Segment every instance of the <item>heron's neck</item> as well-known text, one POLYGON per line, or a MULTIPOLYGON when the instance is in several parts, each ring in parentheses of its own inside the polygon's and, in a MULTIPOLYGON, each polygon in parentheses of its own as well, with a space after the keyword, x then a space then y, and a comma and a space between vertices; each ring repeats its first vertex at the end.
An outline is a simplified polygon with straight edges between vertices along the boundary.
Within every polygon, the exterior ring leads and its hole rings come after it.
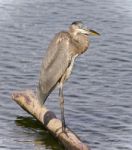
POLYGON ((73 40, 75 41, 78 51, 79 55, 80 54, 86 51, 89 45, 89 40, 87 36, 85 35, 80 34, 78 35, 73 36, 73 40))

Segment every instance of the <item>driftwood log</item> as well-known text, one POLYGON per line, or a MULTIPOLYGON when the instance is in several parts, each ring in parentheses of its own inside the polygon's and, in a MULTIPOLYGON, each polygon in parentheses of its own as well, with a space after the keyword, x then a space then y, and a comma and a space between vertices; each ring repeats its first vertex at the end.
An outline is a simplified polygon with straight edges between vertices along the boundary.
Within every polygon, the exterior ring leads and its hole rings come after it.
POLYGON ((14 92, 12 95, 12 99, 17 103, 26 111, 32 115, 43 124, 45 128, 61 142, 67 150, 90 150, 90 149, 86 144, 82 143, 78 137, 68 128, 66 128, 66 133, 62 132, 62 123, 55 115, 52 111, 48 110, 45 106, 41 106, 38 101, 36 96, 34 92, 27 90, 28 91, 18 92, 14 92))

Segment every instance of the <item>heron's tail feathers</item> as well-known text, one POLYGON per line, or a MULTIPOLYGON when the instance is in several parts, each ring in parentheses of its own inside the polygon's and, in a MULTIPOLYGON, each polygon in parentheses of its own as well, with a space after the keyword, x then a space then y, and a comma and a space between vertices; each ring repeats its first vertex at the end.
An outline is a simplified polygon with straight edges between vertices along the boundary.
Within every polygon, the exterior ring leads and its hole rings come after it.
POLYGON ((39 83, 38 87, 37 88, 37 97, 40 104, 43 105, 45 102, 50 93, 53 91, 56 86, 57 83, 53 86, 49 88, 48 89, 48 85, 47 88, 43 88, 43 85, 39 83))
POLYGON ((49 94, 47 93, 43 93, 40 88, 37 88, 37 98, 41 106, 42 105, 45 103, 45 102, 49 94))

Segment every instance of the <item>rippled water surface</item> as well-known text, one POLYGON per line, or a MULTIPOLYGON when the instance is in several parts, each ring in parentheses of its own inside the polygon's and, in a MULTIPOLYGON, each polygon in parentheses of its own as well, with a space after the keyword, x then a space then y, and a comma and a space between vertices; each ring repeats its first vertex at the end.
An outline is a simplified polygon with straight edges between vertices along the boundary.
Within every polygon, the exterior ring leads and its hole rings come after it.
MULTIPOLYGON (((101 37, 91 37, 91 44, 89 50, 77 59, 75 65, 72 76, 65 85, 65 114, 67 125, 80 136, 83 141, 91 146, 92 150, 132 150, 132 0, 108 0, 110 1, 102 0, 66 0, 68 1, 60 0, 0 0, 0 149, 5 150, 17 149, 21 150, 30 149, 38 150, 42 149, 49 150, 63 150, 63 148, 37 121, 24 111, 16 104, 11 99, 11 93, 16 90, 31 89, 35 89, 38 82, 38 78, 42 57, 45 52, 49 42, 56 32, 67 29, 69 24, 73 21, 78 20, 82 20, 89 27, 96 30, 101 33, 101 37)), ((46 105, 56 113, 59 118, 60 114, 58 98, 58 92, 56 89, 47 100, 46 105)))

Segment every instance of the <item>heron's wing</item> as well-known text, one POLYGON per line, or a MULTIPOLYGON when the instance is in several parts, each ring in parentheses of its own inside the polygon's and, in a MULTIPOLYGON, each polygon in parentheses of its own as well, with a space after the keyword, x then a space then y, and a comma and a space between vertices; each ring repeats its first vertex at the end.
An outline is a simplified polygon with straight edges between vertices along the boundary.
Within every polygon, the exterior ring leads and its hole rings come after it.
POLYGON ((56 85, 57 83, 64 73, 69 65, 70 61, 71 61, 71 57, 69 52, 70 46, 70 42, 69 44, 70 38, 70 37, 69 33, 65 32, 61 32, 57 34, 51 42, 48 48, 47 54, 45 58, 42 63, 40 75, 39 86, 40 89, 43 94, 48 96, 49 94, 53 89, 56 85))

